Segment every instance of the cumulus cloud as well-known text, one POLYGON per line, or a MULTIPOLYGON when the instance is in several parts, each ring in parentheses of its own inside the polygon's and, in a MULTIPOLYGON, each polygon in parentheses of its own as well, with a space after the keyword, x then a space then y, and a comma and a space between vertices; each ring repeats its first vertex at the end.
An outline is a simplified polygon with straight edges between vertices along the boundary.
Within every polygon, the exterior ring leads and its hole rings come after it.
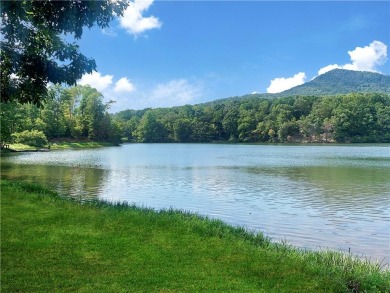
POLYGON ((185 79, 175 79, 165 83, 159 84, 151 91, 150 98, 148 102, 155 107, 167 107, 183 105, 194 102, 201 96, 202 92, 202 87, 198 84, 192 84, 185 79))
POLYGON ((136 109, 134 110, 149 108, 170 107, 179 106, 187 104, 193 104, 201 101, 204 93, 202 83, 198 81, 189 81, 186 79, 174 79, 167 82, 153 85, 147 85, 140 89, 139 88, 134 92, 124 92, 120 93, 112 92, 107 94, 108 98, 116 101, 109 111, 116 112, 126 109, 136 109))
POLYGON ((103 75, 99 72, 96 71, 91 74, 87 74, 83 75, 81 79, 77 83, 80 85, 88 85, 98 90, 104 97, 104 102, 115 101, 115 103, 111 105, 110 111, 114 112, 126 109, 128 99, 128 95, 136 91, 136 87, 127 77, 123 77, 118 80, 114 83, 114 75, 103 75))
POLYGON ((99 72, 94 72, 90 74, 83 75, 77 84, 84 85, 89 85, 103 94, 105 103, 112 100, 116 102, 111 105, 110 112, 116 112, 127 109, 139 109, 178 106, 200 102, 204 94, 203 86, 201 81, 197 80, 190 81, 183 78, 170 80, 164 83, 157 83, 153 85, 148 85, 140 88, 133 83, 126 77, 122 77, 117 79, 112 75, 103 75, 99 72))
POLYGON ((333 65, 328 65, 322 68, 318 71, 318 75, 324 74, 325 73, 334 69, 339 69, 342 67, 337 64, 331 64, 333 65))
POLYGON ((132 83, 125 77, 124 77, 120 79, 116 82, 114 89, 114 92, 118 92, 116 93, 123 92, 131 92, 135 91, 135 87, 133 83, 132 83))
POLYGON ((160 28, 162 24, 158 18, 154 16, 144 17, 142 13, 146 12, 153 3, 154 0, 134 0, 134 2, 130 2, 129 6, 127 8, 124 12, 123 16, 119 17, 120 26, 125 29, 129 33, 135 36, 137 36, 146 31, 151 29, 160 28))
POLYGON ((99 91, 103 91, 107 89, 112 83, 113 75, 108 75, 102 76, 101 73, 95 71, 90 74, 84 74, 78 84, 83 85, 89 85, 94 88, 95 88, 99 91))
POLYGON ((287 90, 293 87, 300 85, 304 83, 306 78, 306 74, 303 72, 299 72, 292 77, 286 78, 282 77, 271 80, 270 85, 267 89, 267 93, 279 93, 283 91, 287 90))
MULTIPOLYGON (((384 65, 387 61, 387 45, 379 41, 375 40, 368 45, 363 47, 356 47, 354 50, 348 51, 351 62, 343 65, 336 64, 332 64, 322 67, 318 72, 318 76, 334 69, 343 69, 360 71, 380 72, 377 67, 384 65)), ((301 72, 289 78, 276 78, 271 81, 270 85, 267 89, 267 93, 278 93, 293 87, 304 83, 306 78, 305 72, 301 72)))
POLYGON ((333 69, 345 69, 359 71, 364 71, 379 72, 378 67, 386 63, 387 59, 387 45, 382 42, 376 40, 367 46, 363 47, 357 47, 353 50, 348 52, 350 57, 351 63, 340 65, 336 64, 328 65, 322 68, 318 71, 318 75, 325 73, 333 69))

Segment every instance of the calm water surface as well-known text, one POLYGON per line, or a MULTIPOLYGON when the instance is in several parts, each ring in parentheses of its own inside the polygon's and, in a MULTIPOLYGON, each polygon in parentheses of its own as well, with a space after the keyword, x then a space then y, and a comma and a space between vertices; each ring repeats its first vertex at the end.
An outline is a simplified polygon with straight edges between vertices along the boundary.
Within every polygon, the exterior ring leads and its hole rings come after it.
POLYGON ((171 207, 218 218, 235 225, 243 225, 249 229, 263 232, 275 241, 286 240, 293 245, 312 249, 329 248, 367 255, 372 259, 390 261, 390 145, 315 146, 247 145, 193 144, 129 144, 118 147, 83 150, 54 151, 47 153, 27 153, 3 156, 1 160, 1 177, 40 183, 55 189, 61 193, 84 200, 94 198, 116 201, 124 201, 158 209, 171 207))

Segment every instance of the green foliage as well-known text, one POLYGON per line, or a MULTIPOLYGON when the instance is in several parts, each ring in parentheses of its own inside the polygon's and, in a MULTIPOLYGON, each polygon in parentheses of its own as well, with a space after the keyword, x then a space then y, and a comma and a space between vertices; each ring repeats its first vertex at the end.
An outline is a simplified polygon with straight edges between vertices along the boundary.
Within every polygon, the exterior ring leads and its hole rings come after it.
POLYGON ((81 54, 79 47, 75 42, 67 42, 64 36, 73 36, 75 40, 80 39, 82 35, 84 26, 90 28, 95 25, 103 28, 108 26, 109 22, 117 15, 121 16, 129 1, 64 1, 35 0, 31 1, 1 1, 1 8, 1 61, 1 102, 16 101, 23 103, 29 102, 40 105, 47 95, 47 86, 50 82, 56 84, 65 83, 72 86, 85 73, 90 73, 96 69, 95 61, 81 54))
MULTIPOLYGON (((272 94, 268 93, 258 94, 250 94, 242 96, 238 96, 222 99, 207 103, 205 105, 212 105, 216 103, 237 102, 241 103, 247 101, 252 101, 256 99, 266 99, 285 98, 299 96, 308 101, 299 101, 300 105, 295 105, 295 108, 300 108, 309 106, 313 99, 317 97, 341 95, 356 93, 379 93, 390 94, 390 76, 377 73, 360 71, 356 71, 340 69, 335 69, 316 77, 310 81, 280 93, 272 94)), ((294 115, 300 115, 297 111, 294 115)), ((302 111, 301 114, 306 115, 302 111)))
POLYGON ((129 141, 148 142, 209 142, 213 141, 250 142, 298 142, 302 141, 313 142, 390 142, 390 94, 374 94, 355 93, 344 95, 317 97, 313 96, 303 96, 289 97, 270 100, 261 98, 255 98, 238 101, 227 100, 192 106, 188 105, 181 107, 162 109, 151 109, 139 111, 129 110, 117 113, 112 117, 122 131, 122 137, 128 137, 129 141))
POLYGON ((145 113, 142 117, 135 132, 136 137, 138 141, 143 142, 160 142, 164 141, 165 137, 165 130, 162 124, 156 119, 156 115, 154 111, 150 110, 146 112, 145 113))
POLYGON ((47 136, 51 138, 64 136, 66 129, 65 118, 62 111, 61 98, 61 93, 62 89, 58 86, 57 87, 49 89, 49 97, 44 104, 45 106, 41 111, 41 121, 39 121, 47 136))
POLYGON ((70 88, 50 87, 49 94, 51 99, 45 102, 42 110, 31 104, 5 103, 1 108, 1 139, 5 142, 10 141, 12 133, 35 129, 43 131, 49 139, 67 138, 88 139, 103 142, 119 143, 123 137, 126 141, 151 143, 158 142, 358 142, 390 142, 390 94, 368 93, 355 93, 343 95, 318 97, 314 96, 300 96, 275 99, 271 100, 257 97, 240 101, 227 100, 204 104, 169 108, 134 110, 127 110, 111 115, 107 113, 110 103, 105 104, 101 93, 88 86, 79 86, 70 88))
POLYGON ((24 144, 37 147, 43 147, 47 145, 48 145, 48 141, 45 135, 42 131, 34 130, 28 131, 30 130, 25 130, 25 131, 11 134, 14 140, 15 144, 16 143, 24 144))
POLYGON ((43 103, 43 108, 39 108, 32 104, 22 104, 14 102, 6 103, 1 103, 1 141, 8 142, 12 141, 11 133, 21 132, 25 130, 37 130, 41 131, 51 140, 56 139, 67 138, 88 139, 101 142, 105 142, 120 143, 120 139, 122 130, 118 124, 112 120, 111 116, 107 111, 110 105, 104 103, 102 94, 95 89, 88 86, 78 86, 70 88, 64 88, 60 86, 55 86, 49 88, 48 95, 50 98, 43 103))
POLYGON ((174 141, 178 142, 187 141, 190 139, 191 133, 191 120, 187 118, 179 118, 174 122, 173 127, 174 137, 174 141))
POLYGON ((300 95, 303 96, 317 96, 332 95, 354 93, 352 92, 371 93, 375 92, 382 93, 390 93, 390 76, 377 73, 357 71, 339 69, 335 69, 313 79, 313 80, 275 95, 279 97, 284 97, 300 95))

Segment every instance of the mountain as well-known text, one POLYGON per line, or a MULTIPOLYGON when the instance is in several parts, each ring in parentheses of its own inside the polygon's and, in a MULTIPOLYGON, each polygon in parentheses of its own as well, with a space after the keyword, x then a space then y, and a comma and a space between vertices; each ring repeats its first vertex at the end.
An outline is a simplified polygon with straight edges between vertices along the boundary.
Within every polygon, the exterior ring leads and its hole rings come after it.
POLYGON ((390 76, 377 73, 360 71, 356 71, 340 69, 335 69, 318 76, 314 79, 308 82, 277 94, 275 96, 281 97, 301 95, 311 95, 320 96, 327 95, 344 94, 354 92, 371 92, 390 93, 390 76))
POLYGON ((351 93, 355 92, 372 93, 376 92, 390 94, 390 76, 377 73, 362 71, 356 71, 340 69, 335 69, 318 76, 312 80, 303 84, 277 94, 263 93, 249 94, 242 96, 231 97, 212 101, 204 104, 213 104, 228 101, 242 101, 260 98, 272 99, 281 97, 302 96, 323 96, 343 94, 351 93))

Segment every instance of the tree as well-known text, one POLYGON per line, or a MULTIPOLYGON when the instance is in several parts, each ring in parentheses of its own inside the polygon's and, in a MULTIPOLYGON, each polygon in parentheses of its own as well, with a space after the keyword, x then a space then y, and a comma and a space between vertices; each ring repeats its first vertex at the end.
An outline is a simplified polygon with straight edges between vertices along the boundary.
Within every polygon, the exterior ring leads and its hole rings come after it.
POLYGON ((59 91, 59 97, 65 124, 65 136, 78 136, 75 129, 76 123, 76 118, 77 108, 79 101, 81 97, 79 87, 75 86, 77 87, 67 88, 67 89, 56 87, 59 91))
POLYGON ((96 69, 95 61, 81 54, 77 42, 67 43, 63 38, 70 35, 76 40, 81 38, 84 27, 90 28, 96 25, 102 28, 107 27, 110 21, 116 16, 122 15, 124 10, 128 5, 128 1, 82 1, 76 0, 66 1, 35 0, 31 1, 1 1, 1 32, 2 36, 1 45, 1 102, 18 101, 25 104, 29 102, 40 105, 47 95, 47 86, 50 82, 55 84, 64 83, 72 86, 85 73, 90 73, 96 69))
POLYGON ((162 142, 164 141, 165 133, 165 129, 163 125, 158 121, 157 120, 155 112, 151 110, 148 110, 142 117, 135 133, 138 141, 141 142, 162 142))
POLYGON ((334 132, 334 137, 337 141, 368 142, 372 139, 370 137, 375 128, 376 110, 374 106, 369 99, 369 96, 363 94, 359 94, 349 94, 343 97, 342 102, 333 112, 334 132))
POLYGON ((246 142, 250 142, 254 140, 253 132, 255 131, 257 123, 256 118, 256 111, 253 102, 248 101, 241 104, 239 108, 239 117, 237 121, 238 126, 237 130, 238 130, 239 141, 246 142))
POLYGON ((65 135, 66 129, 65 118, 62 110, 63 108, 61 105, 61 93, 62 89, 58 86, 54 88, 50 88, 48 94, 50 98, 47 100, 41 113, 41 118, 43 122, 46 126, 44 132, 48 138, 57 138, 61 136, 65 135))
POLYGON ((211 141, 212 134, 214 129, 213 129, 212 125, 197 118, 196 118, 192 121, 191 126, 192 140, 196 142, 207 142, 211 141))
POLYGON ((318 97, 308 96, 299 96, 294 99, 293 110, 293 114, 296 119, 300 119, 302 116, 306 116, 310 114, 314 101, 318 99, 318 97))
POLYGON ((111 119, 106 115, 106 111, 110 104, 103 104, 103 95, 94 88, 92 88, 89 86, 77 86, 77 91, 75 91, 80 98, 79 105, 76 112, 75 123, 75 127, 74 134, 79 137, 89 138, 98 141, 103 141, 107 140, 109 130, 111 126, 111 119))
POLYGON ((134 116, 124 123, 122 127, 123 135, 126 139, 127 141, 131 141, 135 140, 135 136, 137 128, 141 119, 137 116, 134 116))
POLYGON ((236 105, 231 104, 226 106, 225 105, 225 109, 226 113, 223 118, 222 123, 223 129, 226 134, 229 141, 236 141, 238 137, 237 126, 238 128, 237 121, 239 113, 238 108, 236 105))
POLYGON ((299 134, 299 126, 295 119, 292 120, 287 122, 282 123, 279 127, 277 134, 278 134, 278 140, 281 142, 285 142, 291 140, 294 136, 298 136, 299 134))
POLYGON ((262 142, 268 142, 266 141, 274 142, 277 140, 276 137, 276 133, 274 129, 276 129, 274 121, 269 120, 265 120, 258 123, 257 127, 253 134, 255 134, 257 139, 262 142))
POLYGON ((48 144, 48 141, 46 137, 42 131, 33 130, 29 131, 30 130, 25 130, 25 131, 17 133, 13 133, 12 136, 13 137, 15 142, 37 147, 42 147, 48 144))
POLYGON ((270 114, 273 120, 277 122, 278 126, 282 125, 282 124, 291 120, 293 116, 293 107, 287 104, 281 104, 277 104, 276 105, 272 107, 271 112, 270 114))
POLYGON ((377 122, 380 135, 384 142, 390 142, 390 106, 378 105, 376 106, 378 107, 377 114, 377 122))
POLYGON ((17 115, 18 110, 19 112, 19 106, 17 103, 13 102, 14 103, 1 104, 0 111, 0 143, 12 141, 10 140, 12 139, 11 134, 16 131, 15 130, 17 122, 15 118, 17 115))
POLYGON ((173 126, 174 134, 174 140, 178 142, 186 142, 189 140, 191 133, 191 123, 190 119, 186 118, 180 118, 175 121, 173 126))

